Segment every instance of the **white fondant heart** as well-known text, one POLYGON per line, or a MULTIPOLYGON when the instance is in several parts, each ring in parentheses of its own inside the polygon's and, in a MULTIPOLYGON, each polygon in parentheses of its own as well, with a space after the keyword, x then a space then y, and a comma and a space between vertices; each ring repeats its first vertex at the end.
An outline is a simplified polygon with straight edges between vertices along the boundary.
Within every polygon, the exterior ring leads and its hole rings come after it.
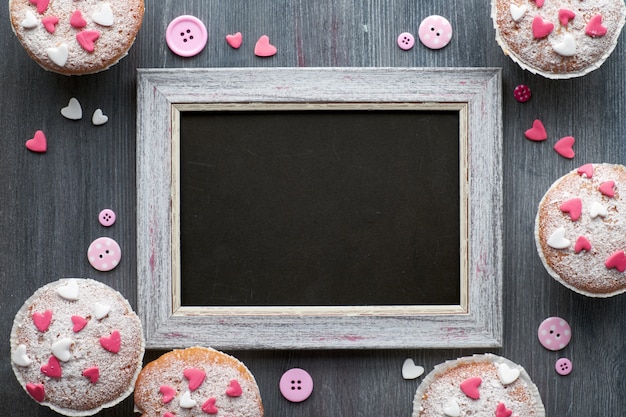
POLYGON ((553 232, 548 239, 547 244, 551 247, 555 249, 564 249, 570 246, 570 241, 565 238, 565 230, 562 226, 553 232))
POLYGON ((590 208, 590 216, 593 218, 600 216, 604 218, 608 215, 608 211, 607 208, 600 203, 596 201, 597 202, 593 202, 590 208))
POLYGON ((94 315, 96 319, 100 320, 107 316, 112 308, 109 305, 96 302, 93 307, 94 315))
POLYGON ((460 417, 460 409, 459 405, 455 399, 454 398, 450 398, 445 404, 443 408, 443 412, 446 416, 451 417, 460 417))
POLYGON ((510 4, 510 12, 512 17, 514 21, 518 21, 523 17, 527 10, 527 6, 525 5, 518 6, 514 4, 510 4))
POLYGON ((70 349, 73 343, 72 339, 68 338, 63 338, 53 343, 51 349, 52 353, 55 357, 61 361, 66 362, 71 358, 71 354, 70 349))
POLYGON ((57 47, 51 48, 47 48, 46 51, 48 56, 52 62, 61 67, 63 67, 67 61, 68 56, 69 52, 68 46, 66 44, 62 44, 57 47))
POLYGON ((114 22, 113 12, 109 4, 106 3, 102 5, 101 11, 93 13, 92 18, 94 22, 102 26, 112 26, 114 22))
POLYGON ((416 379, 424 373, 424 368, 421 366, 416 366, 412 358, 408 358, 403 362, 402 373, 403 378, 408 380, 412 379, 416 379))
POLYGON ((108 120, 108 116, 104 115, 101 109, 97 108, 94 112, 92 118, 92 123, 97 126, 105 124, 108 120))
POLYGON ((21 26, 27 29, 32 29, 38 26, 39 22, 35 15, 30 11, 27 11, 24 18, 21 23, 21 26))
POLYGON ((191 391, 186 391, 181 397, 179 401, 179 406, 182 408, 189 409, 194 407, 197 403, 195 400, 191 399, 190 392, 191 391))
POLYGON ((520 374, 520 370, 517 368, 513 368, 509 367, 506 363, 502 363, 498 365, 497 372, 500 381, 503 385, 507 385, 512 383, 516 381, 520 374))
POLYGON ((559 55, 567 57, 574 56, 576 53, 576 42, 574 38, 571 34, 566 34, 561 38, 560 42, 554 43, 553 46, 554 51, 558 53, 559 55))
POLYGON ((72 120, 80 120, 82 117, 82 108, 79 102, 76 98, 70 98, 67 106, 61 109, 61 114, 66 118, 72 120))
POLYGON ((70 301, 75 301, 79 299, 79 289, 76 280, 70 278, 66 284, 56 289, 57 294, 63 298, 70 301))
POLYGON ((12 360, 16 365, 25 367, 31 365, 33 361, 28 357, 27 353, 26 346, 20 343, 14 352, 12 356, 12 360))

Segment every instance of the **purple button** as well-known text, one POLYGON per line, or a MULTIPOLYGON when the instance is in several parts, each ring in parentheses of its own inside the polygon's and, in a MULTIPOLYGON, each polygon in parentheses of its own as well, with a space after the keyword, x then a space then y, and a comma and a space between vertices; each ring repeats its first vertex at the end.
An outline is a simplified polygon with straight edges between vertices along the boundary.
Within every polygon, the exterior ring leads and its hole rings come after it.
POLYGON ((88 249, 88 259, 91 265, 97 270, 105 272, 114 269, 119 263, 121 259, 121 250, 117 242, 110 238, 106 237, 101 237, 92 242, 88 249))
POLYGON ((203 50, 208 40, 208 35, 205 25, 196 17, 188 15, 182 15, 171 21, 166 30, 166 42, 170 49, 176 54, 183 57, 188 57, 195 56, 203 50))
POLYGON ((569 344, 571 337, 571 329, 568 323, 564 319, 557 317, 551 317, 544 320, 539 327, 538 332, 538 337, 540 342, 545 348, 553 351, 557 351, 562 349, 569 344))
POLYGON ((292 368, 284 373, 280 380, 279 385, 282 395, 288 400, 292 402, 301 402, 309 398, 313 390, 313 381, 309 373, 302 369, 298 368, 292 368))
POLYGON ((444 17, 437 15, 433 15, 425 18, 421 23, 418 29, 419 40, 426 46, 431 49, 440 49, 446 46, 451 41, 452 35, 452 27, 449 21, 444 17))
POLYGON ((566 358, 561 358, 559 359, 558 359, 555 365, 556 372, 560 375, 564 376, 570 374, 572 371, 572 364, 570 360, 566 358))
POLYGON ((109 227, 113 225, 115 223, 116 219, 116 214, 110 209, 105 209, 100 212, 98 217, 99 221, 102 226, 109 227))
POLYGON ((400 48, 404 50, 409 50, 414 46, 415 42, 414 36, 408 32, 404 32, 399 35, 397 39, 397 43, 400 48))

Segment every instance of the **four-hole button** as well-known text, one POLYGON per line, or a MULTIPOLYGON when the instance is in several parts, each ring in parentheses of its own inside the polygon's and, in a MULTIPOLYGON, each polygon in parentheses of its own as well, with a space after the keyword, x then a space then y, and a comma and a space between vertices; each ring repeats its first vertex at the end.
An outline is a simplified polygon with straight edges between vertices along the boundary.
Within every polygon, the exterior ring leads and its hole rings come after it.
POLYGON ((313 390, 313 382, 312 378, 308 372, 300 368, 292 368, 284 373, 281 378, 279 384, 280 390, 283 396, 288 400, 292 402, 301 402, 309 398, 313 390))
POLYGON ((171 21, 166 30, 166 41, 169 48, 176 54, 183 57, 191 57, 200 53, 204 48, 208 39, 207 31, 205 25, 196 17, 189 15, 182 15, 171 21))

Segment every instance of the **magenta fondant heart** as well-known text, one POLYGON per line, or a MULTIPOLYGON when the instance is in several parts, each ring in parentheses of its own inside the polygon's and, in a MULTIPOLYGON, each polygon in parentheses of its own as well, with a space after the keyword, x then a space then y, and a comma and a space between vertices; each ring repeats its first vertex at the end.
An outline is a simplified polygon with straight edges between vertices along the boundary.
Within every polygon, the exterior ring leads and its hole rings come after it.
POLYGON ((100 343, 103 348, 108 351, 112 353, 118 353, 121 347, 121 337, 120 332, 116 330, 111 332, 110 336, 106 337, 104 336, 100 338, 100 343))
POLYGON ((46 10, 48 7, 50 0, 29 0, 31 4, 35 5, 37 9, 38 13, 43 14, 46 10))
POLYGON ((189 390, 192 391, 196 390, 203 382, 207 374, 202 369, 194 368, 188 368, 183 371, 184 377, 189 381, 188 384, 189 390))
POLYGON ((90 30, 80 31, 76 36, 76 39, 83 49, 88 52, 94 52, 95 48, 94 42, 100 37, 100 33, 98 31, 90 30))
POLYGON ((95 384, 98 381, 100 373, 98 367, 94 366, 86 369, 82 372, 82 375, 90 380, 90 382, 95 384))
POLYGON ((506 408, 505 404, 501 402, 497 406, 495 414, 496 417, 509 417, 513 414, 512 410, 506 408))
POLYGON ((547 133, 543 124, 540 120, 537 119, 533 121, 533 127, 525 131, 526 138, 532 141, 543 141, 547 139, 547 133))
POLYGON ((41 130, 37 130, 31 139, 27 140, 25 145, 27 149, 33 152, 39 153, 43 153, 47 151, 47 142, 45 134, 41 130))
POLYGON ((166 385, 161 385, 163 386, 160 386, 159 390, 162 396, 162 402, 165 404, 169 403, 175 397, 176 393, 177 393, 175 389, 171 387, 166 385))
POLYGON ((605 262, 605 266, 609 269, 613 269, 614 268, 620 272, 624 272, 626 269, 626 253, 622 250, 617 250, 611 255, 607 258, 605 262))
POLYGON ((574 198, 564 202, 560 206, 560 210, 565 213, 569 213, 571 220, 575 221, 579 219, 582 212, 582 200, 579 198, 574 198))
POLYGON ((82 13, 78 10, 77 10, 71 15, 70 20, 70 25, 75 28, 79 28, 79 29, 84 27, 87 25, 87 21, 83 18, 82 13))
POLYGON ((577 169, 577 173, 582 176, 584 176, 587 178, 592 178, 593 176, 594 171, 593 164, 585 164, 577 169))
POLYGON ((554 28, 554 24, 548 21, 545 21, 542 17, 537 15, 533 20, 532 25, 532 31, 534 38, 538 39, 543 38, 547 36, 552 32, 554 28))
POLYGON ((611 180, 612 181, 607 181, 600 184, 599 189, 600 192, 604 195, 610 198, 613 198, 615 194, 615 182, 611 180))
POLYGON ((574 251, 577 254, 584 250, 588 253, 591 249, 591 245, 588 239, 584 236, 579 236, 575 243, 574 251))
POLYGON ((58 360, 55 356, 50 356, 48 363, 42 365, 40 369, 42 373, 52 378, 59 378, 62 376, 62 372, 60 364, 58 360))
POLYGON ((45 398, 45 389, 43 384, 39 383, 27 383, 26 385, 26 389, 33 399, 34 399, 38 402, 42 402, 45 398))
POLYGON ((35 326, 40 332, 44 332, 48 329, 51 322, 52 316, 52 310, 47 310, 42 313, 40 312, 35 312, 31 315, 35 326))
POLYGON ((478 388, 482 382, 482 379, 479 377, 471 377, 462 382, 460 385, 462 392, 470 398, 476 400, 480 398, 480 394, 478 388))
POLYGON ((230 397, 238 397, 242 395, 242 390, 238 381, 233 379, 232 381, 231 379, 229 386, 226 390, 226 395, 230 397))
POLYGON ((56 29, 56 25, 58 24, 59 19, 55 16, 47 16, 41 19, 42 23, 47 31, 50 33, 54 33, 56 29))
POLYGON ((274 55, 277 53, 277 49, 275 46, 271 45, 269 41, 269 37, 263 34, 258 40, 255 46, 254 50, 254 54, 260 57, 269 57, 274 55))
POLYGON ((566 26, 568 25, 569 21, 570 21, 575 18, 575 14, 572 10, 568 9, 560 9, 558 14, 561 25, 566 26))
POLYGON ((599 13, 590 19, 585 29, 585 33, 589 36, 594 37, 600 37, 604 36, 607 32, 607 28, 602 25, 602 17, 599 13))
POLYGON ((536 5, 539 9, 540 8, 543 6, 544 2, 544 0, 535 0, 536 5))
POLYGON ((87 325, 88 321, 84 318, 80 316, 71 316, 71 320, 73 324, 73 332, 77 333, 78 332, 79 332, 87 325))
POLYGON ((237 34, 232 34, 226 35, 226 41, 232 48, 237 49, 242 45, 242 34, 239 32, 235 33, 237 34))
POLYGON ((211 397, 204 402, 201 408, 204 413, 215 415, 213 414, 217 414, 219 410, 218 409, 215 405, 216 403, 216 398, 211 397))
POLYGON ((554 146, 554 150, 560 155, 565 158, 572 159, 575 155, 573 148, 575 141, 574 137, 570 136, 567 136, 560 139, 554 146))

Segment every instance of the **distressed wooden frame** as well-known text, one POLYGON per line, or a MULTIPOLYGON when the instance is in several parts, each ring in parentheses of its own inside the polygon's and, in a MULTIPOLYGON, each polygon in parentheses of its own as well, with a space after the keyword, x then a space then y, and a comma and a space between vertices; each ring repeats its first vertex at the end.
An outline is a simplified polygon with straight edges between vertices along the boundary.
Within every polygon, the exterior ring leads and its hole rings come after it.
POLYGON ((143 323, 147 347, 165 349, 202 345, 223 349, 440 348, 500 347, 502 338, 502 160, 501 71, 496 68, 243 68, 235 69, 138 69, 137 152, 137 239, 138 311, 143 323), (180 111, 271 109, 377 109, 452 110, 460 113, 460 161, 461 301, 459 305, 296 307, 189 307, 180 305, 180 285, 178 236, 178 143, 180 111))

